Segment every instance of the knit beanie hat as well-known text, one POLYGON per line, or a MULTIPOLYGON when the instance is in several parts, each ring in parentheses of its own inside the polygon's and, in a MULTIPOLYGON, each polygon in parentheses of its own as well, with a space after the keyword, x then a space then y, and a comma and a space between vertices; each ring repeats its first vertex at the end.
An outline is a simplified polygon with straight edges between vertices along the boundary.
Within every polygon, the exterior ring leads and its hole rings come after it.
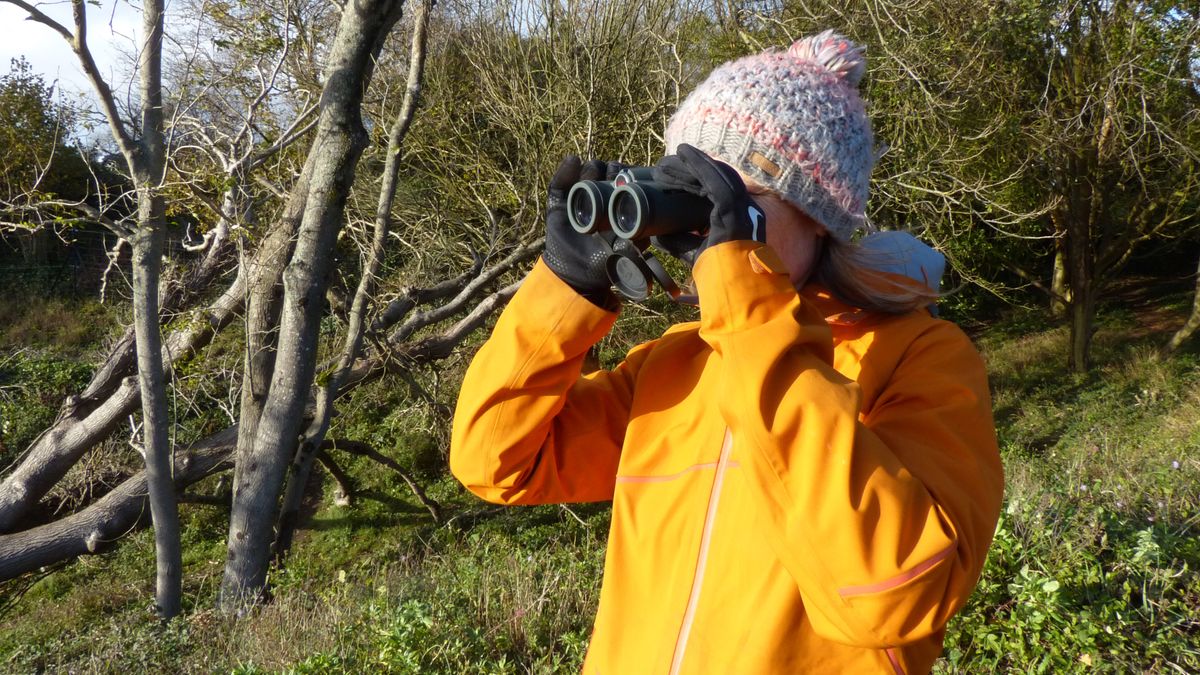
POLYGON ((796 41, 787 51, 771 50, 723 64, 686 98, 669 122, 665 136, 668 153, 673 153, 680 143, 688 143, 725 162, 762 185, 777 192, 844 242, 857 230, 867 227, 865 212, 870 174, 875 158, 871 128, 857 87, 866 70, 863 48, 831 30, 796 41))

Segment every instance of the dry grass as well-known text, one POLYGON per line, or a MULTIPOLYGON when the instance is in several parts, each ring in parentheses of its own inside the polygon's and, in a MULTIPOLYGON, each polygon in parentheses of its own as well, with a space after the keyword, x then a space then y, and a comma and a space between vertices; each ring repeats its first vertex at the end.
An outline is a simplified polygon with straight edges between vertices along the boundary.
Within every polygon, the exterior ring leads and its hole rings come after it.
POLYGON ((90 299, 59 298, 7 292, 0 295, 0 348, 50 347, 70 352, 83 350, 93 345, 107 333, 113 323, 121 324, 120 310, 90 299))

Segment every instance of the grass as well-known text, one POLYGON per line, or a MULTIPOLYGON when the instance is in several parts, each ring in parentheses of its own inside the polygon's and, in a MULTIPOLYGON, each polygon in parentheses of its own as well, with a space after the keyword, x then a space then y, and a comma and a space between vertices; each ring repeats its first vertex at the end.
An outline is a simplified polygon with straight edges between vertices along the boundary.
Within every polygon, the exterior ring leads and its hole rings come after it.
POLYGON ((35 289, 33 284, 0 278, 0 467, 9 465, 18 450, 27 447, 36 435, 52 423, 65 395, 80 391, 92 374, 92 361, 99 345, 111 334, 113 326, 123 325, 122 310, 92 298, 50 294, 35 289))
POLYGON ((1069 336, 1064 328, 1044 327, 1014 336, 999 330, 984 337, 981 346, 989 365, 998 427, 1007 474, 1006 506, 982 581, 965 610, 951 624, 942 670, 1055 672, 1093 670, 1112 672, 1194 672, 1200 668, 1200 425, 1200 364, 1194 352, 1163 359, 1156 350, 1163 336, 1152 332, 1138 340, 1139 327, 1130 315, 1109 316, 1096 336, 1096 368, 1086 376, 1064 374, 1061 362, 1069 336))
MULTIPOLYGON (((454 518, 435 527, 398 478, 359 458, 346 464, 359 483, 360 497, 353 507, 334 506, 327 484, 314 483, 309 512, 287 569, 273 572, 274 602, 237 621, 212 610, 224 555, 225 514, 215 507, 184 505, 186 610, 182 618, 164 629, 151 616, 153 551, 148 531, 134 534, 114 550, 2 588, 12 603, 0 628, 0 671, 13 672, 462 673, 578 673, 590 631, 601 575, 608 514, 603 506, 496 509, 469 498, 444 472, 445 416, 433 406, 412 404, 402 383, 381 382, 360 390, 344 407, 335 433, 375 443, 413 468, 454 518)), ((1006 504, 984 574, 968 604, 949 626, 945 653, 935 672, 1200 672, 1200 359, 1194 350, 1165 360, 1156 354, 1166 329, 1148 330, 1131 311, 1105 314, 1096 337, 1095 370, 1087 376, 1069 375, 1063 367, 1068 332, 1032 315, 1014 316, 982 331, 977 338, 989 367, 1007 482, 1006 504)), ((610 364, 670 309, 652 306, 626 316, 598 351, 601 363, 610 364)), ((464 366, 461 360, 448 362, 440 378, 450 384, 464 366)), ((452 385, 432 389, 439 401, 453 398, 452 385)))

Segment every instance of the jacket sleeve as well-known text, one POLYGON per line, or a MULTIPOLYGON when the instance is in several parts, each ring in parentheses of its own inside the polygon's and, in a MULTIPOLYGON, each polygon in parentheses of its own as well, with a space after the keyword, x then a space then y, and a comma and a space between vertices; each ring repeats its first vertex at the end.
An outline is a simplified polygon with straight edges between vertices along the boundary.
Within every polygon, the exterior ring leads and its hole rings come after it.
POLYGON ((450 456, 451 471, 471 492, 490 502, 505 504, 530 504, 611 500, 629 412, 637 368, 651 348, 650 342, 635 349, 617 369, 580 375, 587 350, 611 329, 618 315, 598 308, 565 284, 539 260, 499 319, 491 336, 475 355, 462 384, 453 423, 450 456))
POLYGON ((722 397, 719 405, 752 480, 776 553, 797 584, 815 630, 828 639, 863 647, 887 648, 936 634, 966 601, 981 572, 999 514, 1003 481, 983 362, 966 337, 954 325, 938 321, 908 345, 890 382, 861 420, 859 386, 833 370, 831 332, 821 316, 798 296, 773 250, 753 242, 731 242, 708 249, 697 262, 695 276, 701 299, 701 336, 719 355, 723 386, 734 395, 722 397))

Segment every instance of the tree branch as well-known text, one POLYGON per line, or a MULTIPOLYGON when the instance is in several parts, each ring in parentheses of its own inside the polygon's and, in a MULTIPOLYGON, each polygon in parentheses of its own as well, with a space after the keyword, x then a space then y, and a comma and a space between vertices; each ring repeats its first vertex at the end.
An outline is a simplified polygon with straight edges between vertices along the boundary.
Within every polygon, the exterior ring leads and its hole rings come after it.
POLYGON ((435 500, 427 495, 424 490, 397 462, 377 451, 368 444, 356 441, 338 440, 330 440, 324 447, 366 457, 396 472, 407 485, 420 502, 430 513, 435 523, 441 523, 441 505, 435 500))

